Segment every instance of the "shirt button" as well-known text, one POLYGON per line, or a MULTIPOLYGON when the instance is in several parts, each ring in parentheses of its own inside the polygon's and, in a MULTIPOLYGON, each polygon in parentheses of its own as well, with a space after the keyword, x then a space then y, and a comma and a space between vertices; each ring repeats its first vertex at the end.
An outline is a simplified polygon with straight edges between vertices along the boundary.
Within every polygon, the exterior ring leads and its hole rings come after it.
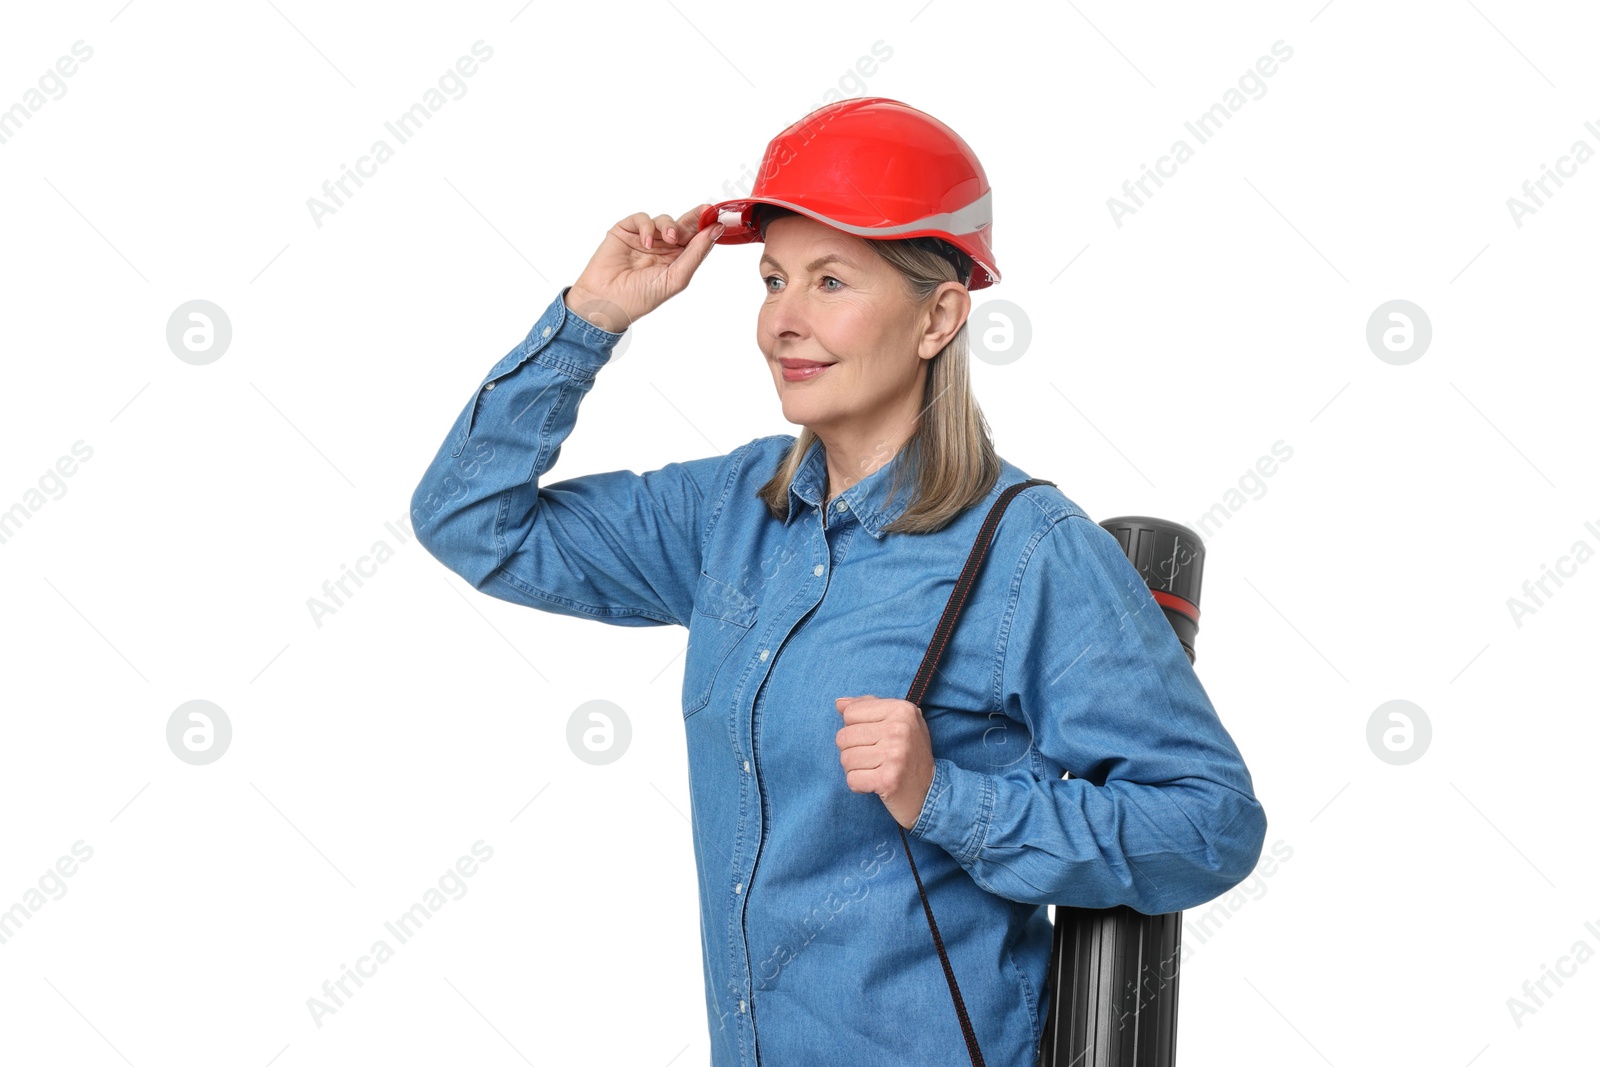
POLYGON ((843 500, 837 501, 835 507, 836 511, 842 511, 846 509, 847 505, 843 500))
POLYGON ((814 567, 813 572, 814 576, 821 576, 824 572, 824 566, 819 564, 814 567))
POLYGON ((739 1003, 739 1011, 745 1014, 747 1005, 745 1000, 741 999, 739 1003))
POLYGON ((484 386, 485 391, 489 391, 495 388, 495 382, 491 381, 484 386))
POLYGON ((748 760, 745 760, 743 764, 743 768, 746 773, 750 773, 750 764, 748 760))
POLYGON ((741 883, 735 887, 735 893, 738 894, 742 892, 742 883, 741 883))
POLYGON ((760 649, 759 659, 763 662, 768 659, 770 651, 769 649, 760 649))
POLYGON ((547 338, 551 333, 551 327, 547 326, 543 330, 541 336, 547 338))

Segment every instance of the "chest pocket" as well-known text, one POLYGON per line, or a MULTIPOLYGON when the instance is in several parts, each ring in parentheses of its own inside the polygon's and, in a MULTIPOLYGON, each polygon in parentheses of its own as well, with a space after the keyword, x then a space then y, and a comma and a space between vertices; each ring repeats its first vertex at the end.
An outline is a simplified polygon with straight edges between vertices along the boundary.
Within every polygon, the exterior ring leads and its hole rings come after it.
POLYGON ((699 576, 690 623, 683 684, 683 713, 686 718, 707 704, 718 676, 734 647, 747 635, 757 618, 757 603, 738 589, 703 572, 699 576))

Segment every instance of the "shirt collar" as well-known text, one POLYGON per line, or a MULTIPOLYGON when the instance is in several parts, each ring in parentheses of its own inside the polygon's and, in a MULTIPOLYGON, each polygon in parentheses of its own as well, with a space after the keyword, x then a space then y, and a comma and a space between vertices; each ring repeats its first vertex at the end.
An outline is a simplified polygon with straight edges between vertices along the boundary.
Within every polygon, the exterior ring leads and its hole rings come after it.
MULTIPOLYGON (((834 515, 842 516, 839 506, 841 501, 849 513, 855 516, 874 538, 883 539, 885 527, 892 523, 908 507, 915 488, 915 463, 909 445, 901 447, 890 461, 844 490, 829 506, 835 509, 834 515), (892 501, 887 498, 890 484, 902 467, 901 482, 892 501)), ((826 456, 822 440, 813 441, 790 484, 790 504, 786 525, 803 509, 802 505, 821 506, 827 482, 826 456)))

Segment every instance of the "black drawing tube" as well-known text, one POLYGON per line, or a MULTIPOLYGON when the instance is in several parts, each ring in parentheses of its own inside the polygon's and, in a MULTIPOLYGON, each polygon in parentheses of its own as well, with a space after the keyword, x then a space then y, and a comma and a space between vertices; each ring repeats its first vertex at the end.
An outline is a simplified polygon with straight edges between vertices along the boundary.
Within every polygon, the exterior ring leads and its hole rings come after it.
MULTIPOLYGON (((1123 905, 1108 909, 1054 907, 1054 942, 1047 981, 1048 1007, 1038 1067, 1174 1067, 1175 1059, 1182 911, 1148 916, 1123 905)), ((1119 542, 1171 623, 1192 665, 1195 658, 1204 547, 1196 533, 1182 524, 1144 516, 1122 516, 1100 522, 1119 542)))

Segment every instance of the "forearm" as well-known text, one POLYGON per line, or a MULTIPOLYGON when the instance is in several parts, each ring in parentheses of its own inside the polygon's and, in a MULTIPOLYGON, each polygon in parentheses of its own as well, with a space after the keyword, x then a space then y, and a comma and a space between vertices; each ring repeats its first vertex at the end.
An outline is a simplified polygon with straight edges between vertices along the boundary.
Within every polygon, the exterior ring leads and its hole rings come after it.
POLYGON ((610 354, 608 335, 560 307, 566 293, 545 310, 523 342, 500 360, 469 399, 413 492, 412 520, 419 539, 438 560, 479 588, 529 534, 539 508, 539 480, 553 464, 576 421, 577 408, 610 354))
POLYGON ((1025 730, 1042 761, 992 776, 942 761, 918 824, 922 832, 948 849, 983 887, 1013 900, 1101 908, 1124 903, 1148 915, 1183 910, 1218 896, 1247 877, 1259 858, 1267 821, 1241 753, 1227 731, 1148 587, 1113 536, 1077 511, 1059 519, 1022 560, 1016 603, 1000 665, 1004 716, 1025 730))
POLYGON ((1082 777, 1040 781, 1025 774, 995 775, 963 768, 948 760, 936 759, 935 777, 921 815, 910 833, 945 847, 984 890, 1020 902, 1102 908, 1124 904, 1149 915, 1187 909, 1215 898, 1243 880, 1257 863, 1265 835, 1266 817, 1255 796, 1207 779, 1191 778, 1156 786, 1115 779, 1098 786, 1082 777))

